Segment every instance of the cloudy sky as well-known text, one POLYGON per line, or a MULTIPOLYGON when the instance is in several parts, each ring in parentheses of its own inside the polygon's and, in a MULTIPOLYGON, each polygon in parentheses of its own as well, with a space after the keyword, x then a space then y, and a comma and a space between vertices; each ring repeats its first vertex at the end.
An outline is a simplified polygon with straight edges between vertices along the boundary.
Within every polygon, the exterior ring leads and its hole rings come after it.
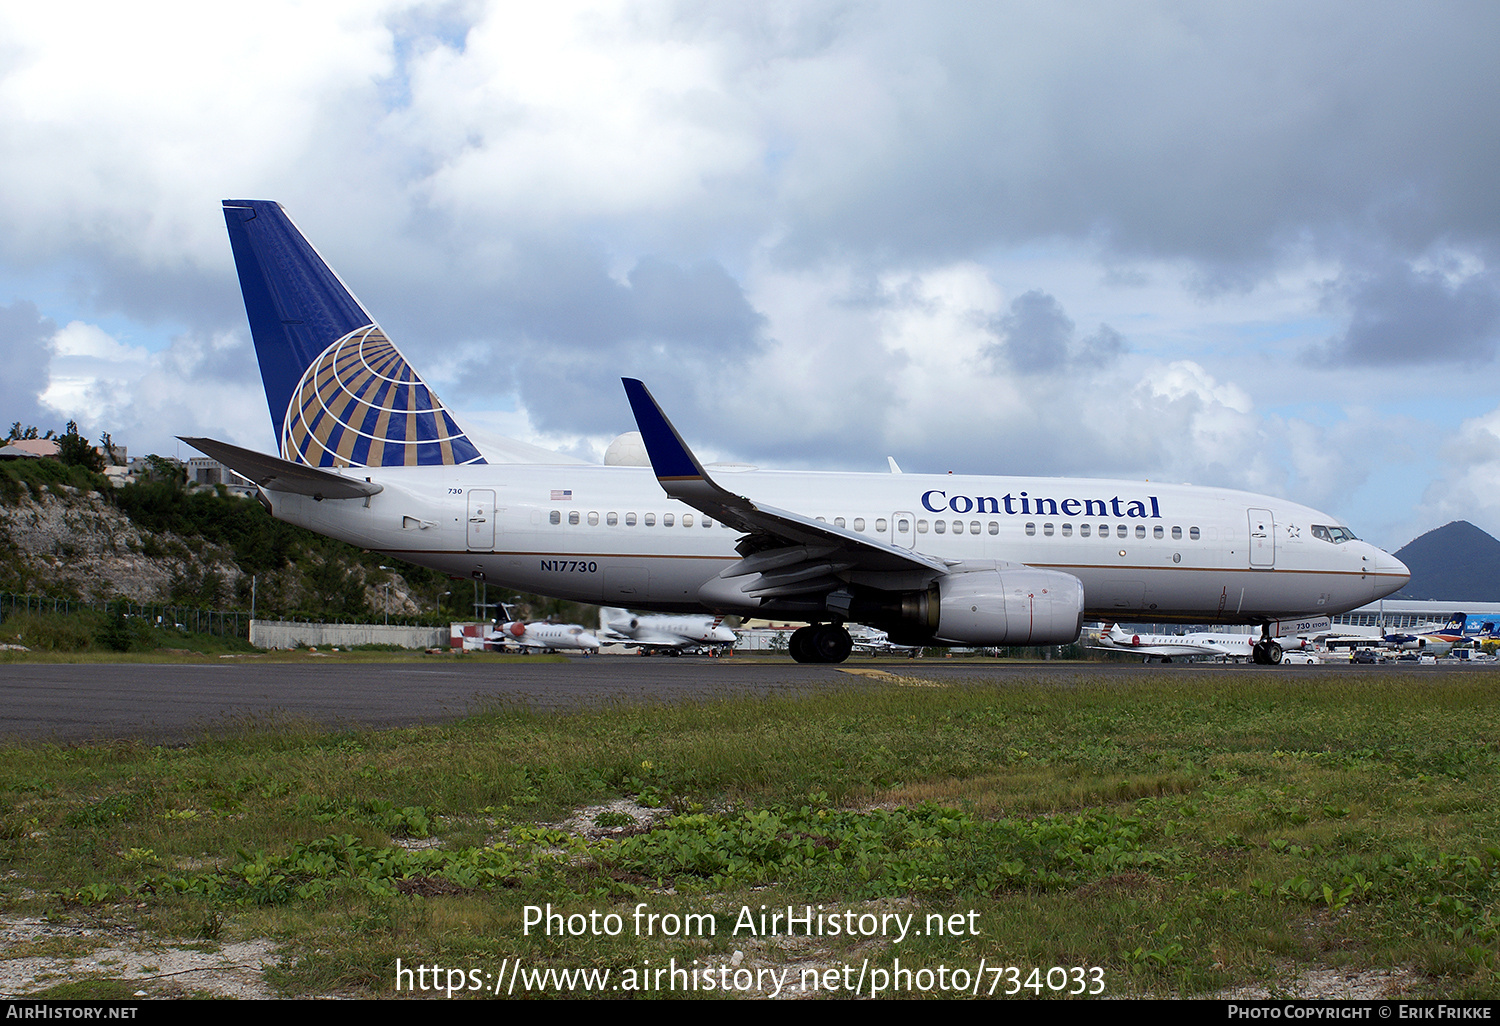
POLYGON ((176 434, 207 434, 275 451, 219 204, 225 197, 278 199, 447 402, 475 426, 593 458, 632 422, 618 377, 641 376, 703 455, 773 466, 881 471, 890 453, 908 470, 1110 476, 1236 486, 1314 504, 1389 549, 1454 518, 1500 533, 1500 5, 1492 3, 1116 3, 643 2, 638 4, 350 2, 164 4, 0 4, 0 420, 110 434, 134 453, 177 451, 176 434))

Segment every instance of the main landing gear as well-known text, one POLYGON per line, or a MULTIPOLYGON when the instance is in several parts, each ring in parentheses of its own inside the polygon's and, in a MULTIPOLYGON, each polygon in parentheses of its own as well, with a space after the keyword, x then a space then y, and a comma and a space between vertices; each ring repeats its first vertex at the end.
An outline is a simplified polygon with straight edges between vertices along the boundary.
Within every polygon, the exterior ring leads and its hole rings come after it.
POLYGON ((1260 665, 1277 665, 1282 662, 1283 650, 1279 644, 1270 637, 1270 625, 1265 623, 1262 627, 1262 635, 1260 640, 1253 646, 1252 657, 1254 663, 1260 665))
POLYGON ((812 624, 796 630, 789 640, 789 652, 798 663, 839 663, 845 661, 852 650, 853 643, 848 631, 840 624, 812 624))

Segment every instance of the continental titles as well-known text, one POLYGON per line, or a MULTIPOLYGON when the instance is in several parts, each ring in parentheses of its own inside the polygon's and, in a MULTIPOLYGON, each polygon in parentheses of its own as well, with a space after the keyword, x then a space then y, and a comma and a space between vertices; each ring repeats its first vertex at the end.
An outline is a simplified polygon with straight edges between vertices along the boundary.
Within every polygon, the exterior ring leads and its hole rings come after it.
POLYGON ((944 490, 932 489, 922 493, 921 505, 932 513, 951 512, 961 514, 994 514, 1081 517, 1104 517, 1146 519, 1158 519, 1162 517, 1157 496, 1146 496, 1145 500, 1124 498, 1117 495, 1110 498, 1072 498, 1032 497, 1024 490, 1016 494, 1008 493, 1001 497, 957 495, 949 497, 944 490))

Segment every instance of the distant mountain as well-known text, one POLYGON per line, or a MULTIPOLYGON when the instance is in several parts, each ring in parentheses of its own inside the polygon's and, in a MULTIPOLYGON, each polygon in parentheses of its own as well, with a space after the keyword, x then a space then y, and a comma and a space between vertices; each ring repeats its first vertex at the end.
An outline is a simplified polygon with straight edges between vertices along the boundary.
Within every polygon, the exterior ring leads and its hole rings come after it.
POLYGON ((1412 578, 1408 585, 1391 597, 1399 599, 1428 600, 1450 600, 1454 602, 1500 602, 1500 541, 1468 522, 1456 521, 1421 535, 1395 553, 1411 570, 1412 578))

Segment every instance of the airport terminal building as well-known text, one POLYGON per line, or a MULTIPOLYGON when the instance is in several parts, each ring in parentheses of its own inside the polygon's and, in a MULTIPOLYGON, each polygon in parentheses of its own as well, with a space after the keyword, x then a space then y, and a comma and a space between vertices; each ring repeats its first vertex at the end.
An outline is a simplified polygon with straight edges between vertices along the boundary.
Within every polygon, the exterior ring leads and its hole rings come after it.
POLYGON ((1405 600, 1388 598, 1383 601, 1371 604, 1331 618, 1334 626, 1370 627, 1382 624, 1389 628, 1401 630, 1425 624, 1441 624, 1456 613, 1467 613, 1469 629, 1489 621, 1500 623, 1500 603, 1492 603, 1433 600, 1405 600))
MULTIPOLYGON (((1470 602, 1443 600, 1405 600, 1388 598, 1330 618, 1334 628, 1347 627, 1371 628, 1382 624, 1389 630, 1403 631, 1426 625, 1442 625, 1456 613, 1468 614, 1467 629, 1472 634, 1486 622, 1500 623, 1500 603, 1470 602)), ((1197 629, 1210 629, 1207 625, 1185 629, 1181 624, 1148 624, 1131 620, 1131 625, 1150 633, 1175 634, 1197 629)), ((1228 633, 1259 633, 1259 627, 1237 625, 1233 626, 1216 626, 1211 629, 1228 633)))

